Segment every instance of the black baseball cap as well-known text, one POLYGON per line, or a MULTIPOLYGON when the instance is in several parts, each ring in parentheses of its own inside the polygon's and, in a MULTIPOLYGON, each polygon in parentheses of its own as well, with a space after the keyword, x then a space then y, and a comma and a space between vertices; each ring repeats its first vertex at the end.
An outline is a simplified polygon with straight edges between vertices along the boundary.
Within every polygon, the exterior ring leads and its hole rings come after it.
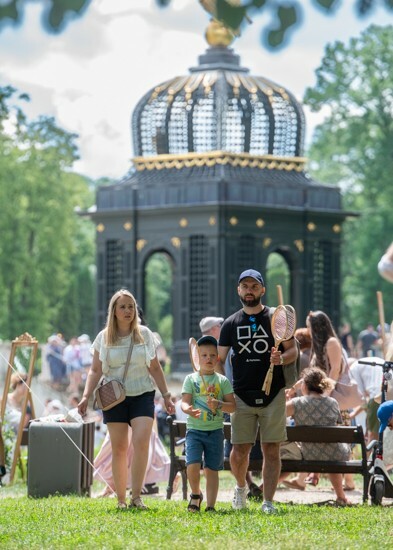
POLYGON ((198 347, 202 345, 212 345, 216 347, 218 346, 217 340, 212 336, 208 335, 204 335, 206 336, 202 336, 197 342, 198 347))
POLYGON ((265 286, 264 283, 263 277, 262 277, 261 273, 253 269, 249 269, 242 272, 239 277, 238 282, 239 283, 244 279, 248 277, 255 279, 255 280, 263 286, 265 286))

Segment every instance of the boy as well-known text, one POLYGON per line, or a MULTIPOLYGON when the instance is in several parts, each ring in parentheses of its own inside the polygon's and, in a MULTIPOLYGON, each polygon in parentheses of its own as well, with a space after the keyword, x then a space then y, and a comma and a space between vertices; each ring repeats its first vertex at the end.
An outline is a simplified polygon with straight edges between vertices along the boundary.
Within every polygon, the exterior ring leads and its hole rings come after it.
POLYGON ((200 370, 205 382, 207 391, 199 373, 194 372, 185 378, 182 390, 182 410, 187 414, 186 455, 187 473, 191 489, 188 511, 193 512, 199 512, 203 496, 200 490, 200 471, 203 455, 203 463, 206 480, 207 512, 214 512, 218 491, 219 482, 218 471, 223 469, 223 421, 223 412, 228 413, 234 412, 236 407, 232 386, 228 379, 224 376, 214 372, 218 360, 217 341, 213 336, 204 336, 197 341, 200 363, 200 370))

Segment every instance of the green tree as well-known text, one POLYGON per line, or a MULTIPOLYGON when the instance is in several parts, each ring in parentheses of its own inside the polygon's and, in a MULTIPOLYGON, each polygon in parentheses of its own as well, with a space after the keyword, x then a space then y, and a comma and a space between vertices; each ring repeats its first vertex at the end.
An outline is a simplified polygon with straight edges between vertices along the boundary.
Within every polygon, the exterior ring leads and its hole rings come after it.
POLYGON ((343 257, 344 296, 342 312, 358 331, 369 322, 376 324, 378 320, 376 290, 382 290, 384 294, 385 316, 388 321, 393 318, 393 286, 382 279, 377 272, 378 260, 393 238, 392 190, 393 157, 392 153, 393 133, 393 54, 391 48, 393 26, 382 27, 371 26, 358 38, 353 38, 347 46, 339 42, 327 47, 325 55, 317 72, 316 87, 306 90, 305 103, 317 112, 323 109, 329 113, 322 124, 316 129, 310 153, 312 174, 322 181, 339 185, 343 191, 344 205, 348 210, 360 213, 359 217, 350 219, 346 224, 344 232, 343 257))
MULTIPOLYGON (((92 197, 85 179, 70 172, 71 165, 78 157, 75 141, 77 136, 60 129, 52 118, 41 117, 31 122, 27 121, 19 104, 25 96, 18 96, 15 89, 8 87, 0 90, 0 144, 1 148, 0 163, 0 306, 0 334, 2 338, 13 338, 23 332, 28 331, 41 340, 46 338, 51 331, 58 330, 59 322, 68 305, 66 298, 78 273, 77 269, 70 269, 76 264, 86 271, 85 263, 93 262, 91 238, 84 237, 80 227, 83 222, 76 216, 74 208, 83 201, 90 202, 92 197), (80 264, 76 259, 81 241, 89 252, 80 264)), ((73 327, 80 328, 75 321, 73 327)))

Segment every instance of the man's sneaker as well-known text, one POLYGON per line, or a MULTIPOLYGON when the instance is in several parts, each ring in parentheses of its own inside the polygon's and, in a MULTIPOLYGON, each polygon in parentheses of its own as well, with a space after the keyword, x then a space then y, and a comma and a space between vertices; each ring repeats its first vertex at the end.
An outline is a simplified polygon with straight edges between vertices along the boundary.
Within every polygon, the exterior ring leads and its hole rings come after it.
POLYGON ((244 488, 240 488, 236 486, 235 488, 234 495, 232 502, 232 508, 236 510, 239 510, 247 508, 247 495, 248 489, 247 484, 244 488))
POLYGON ((271 502, 267 501, 265 501, 262 505, 262 512, 266 514, 277 514, 278 512, 277 510, 271 502))

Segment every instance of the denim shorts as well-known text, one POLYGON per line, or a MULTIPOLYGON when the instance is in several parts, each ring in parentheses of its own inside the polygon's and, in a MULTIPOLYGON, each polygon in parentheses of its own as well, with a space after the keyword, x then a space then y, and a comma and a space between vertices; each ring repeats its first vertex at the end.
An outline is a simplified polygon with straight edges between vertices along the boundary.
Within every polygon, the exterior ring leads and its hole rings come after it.
POLYGON ((223 470, 224 463, 224 450, 223 446, 224 438, 223 430, 219 429, 210 431, 206 431, 191 429, 186 432, 186 464, 203 463, 203 467, 215 471, 223 470))
POLYGON ((137 417, 141 417, 142 416, 154 418, 154 399, 155 391, 150 391, 137 396, 127 396, 125 400, 108 411, 103 411, 103 420, 104 424, 113 422, 118 423, 125 423, 130 424, 131 420, 137 417))

